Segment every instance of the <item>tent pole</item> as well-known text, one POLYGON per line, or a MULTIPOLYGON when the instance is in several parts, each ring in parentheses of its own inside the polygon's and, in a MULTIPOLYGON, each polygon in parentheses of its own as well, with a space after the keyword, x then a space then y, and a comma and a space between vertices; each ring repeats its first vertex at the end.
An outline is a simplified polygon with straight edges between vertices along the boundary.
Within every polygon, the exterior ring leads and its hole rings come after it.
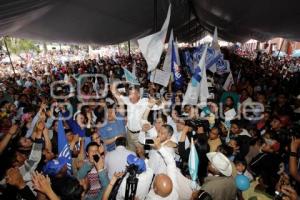
POLYGON ((14 76, 16 76, 15 69, 12 62, 9 49, 8 48, 6 40, 6 37, 2 38, 4 39, 4 42, 7 52, 10 62, 11 66, 13 70, 14 76))
POLYGON ((285 40, 284 38, 281 43, 280 48, 278 52, 277 59, 279 58, 279 55, 281 51, 283 44, 285 40))
POLYGON ((130 44, 130 40, 128 40, 128 54, 130 58, 131 55, 130 50, 131 52, 130 44))

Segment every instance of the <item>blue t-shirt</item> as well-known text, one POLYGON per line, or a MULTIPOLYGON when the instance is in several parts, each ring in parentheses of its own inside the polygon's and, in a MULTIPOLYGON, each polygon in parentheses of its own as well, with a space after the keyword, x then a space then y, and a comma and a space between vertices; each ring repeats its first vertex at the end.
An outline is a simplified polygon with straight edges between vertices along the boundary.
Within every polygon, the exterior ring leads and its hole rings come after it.
MULTIPOLYGON (((117 119, 113 122, 107 122, 105 126, 99 129, 99 134, 101 137, 101 139, 106 140, 111 139, 117 136, 124 135, 126 132, 125 124, 125 120, 124 117, 119 114, 116 115, 117 119)), ((108 151, 111 151, 115 149, 115 143, 111 143, 113 144, 109 144, 105 145, 105 149, 108 151)))

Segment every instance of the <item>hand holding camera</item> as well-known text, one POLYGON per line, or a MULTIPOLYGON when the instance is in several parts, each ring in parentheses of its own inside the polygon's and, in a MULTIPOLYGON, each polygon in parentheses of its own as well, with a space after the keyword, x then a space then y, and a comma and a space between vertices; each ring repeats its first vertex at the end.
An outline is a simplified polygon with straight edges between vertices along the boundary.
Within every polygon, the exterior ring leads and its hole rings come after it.
POLYGON ((93 162, 97 170, 99 171, 104 169, 104 159, 100 156, 98 154, 94 154, 96 155, 93 155, 93 162))

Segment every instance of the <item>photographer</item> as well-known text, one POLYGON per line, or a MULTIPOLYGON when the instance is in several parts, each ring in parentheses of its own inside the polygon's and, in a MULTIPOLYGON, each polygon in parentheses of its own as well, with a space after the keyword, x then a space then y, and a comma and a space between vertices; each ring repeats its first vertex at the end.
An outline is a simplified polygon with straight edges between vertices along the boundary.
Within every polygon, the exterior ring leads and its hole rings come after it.
POLYGON ((128 167, 127 168, 127 173, 124 177, 120 185, 116 198, 117 200, 121 200, 125 199, 128 194, 130 198, 127 200, 134 200, 134 198, 141 199, 139 200, 145 199, 146 195, 148 194, 149 190, 153 177, 153 170, 146 165, 145 161, 131 154, 127 158, 128 167), (132 186, 132 181, 133 179, 135 183, 132 186), (126 190, 126 188, 131 189, 130 191, 126 190))

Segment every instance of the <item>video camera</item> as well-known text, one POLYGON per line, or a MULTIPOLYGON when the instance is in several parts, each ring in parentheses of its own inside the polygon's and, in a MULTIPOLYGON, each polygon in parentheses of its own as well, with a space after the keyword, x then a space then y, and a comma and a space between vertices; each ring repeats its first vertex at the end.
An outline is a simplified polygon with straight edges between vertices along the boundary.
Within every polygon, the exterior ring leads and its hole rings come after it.
POLYGON ((132 164, 127 167, 127 172, 129 175, 126 180, 126 184, 125 199, 132 200, 136 199, 135 198, 138 182, 138 177, 137 179, 136 175, 138 172, 138 167, 136 165, 132 164))

